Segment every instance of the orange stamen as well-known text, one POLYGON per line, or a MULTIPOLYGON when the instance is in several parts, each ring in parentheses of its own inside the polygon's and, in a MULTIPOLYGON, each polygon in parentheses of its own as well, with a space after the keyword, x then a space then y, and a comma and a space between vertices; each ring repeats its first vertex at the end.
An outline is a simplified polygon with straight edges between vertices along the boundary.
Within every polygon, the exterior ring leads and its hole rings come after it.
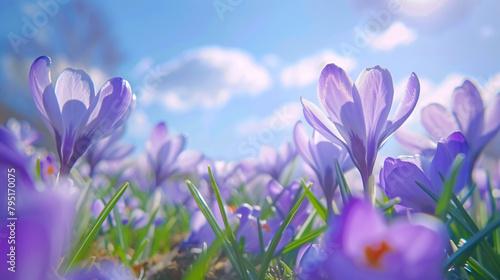
POLYGON ((271 231, 268 225, 266 225, 268 224, 264 225, 260 228, 267 230, 265 231, 270 232, 271 231))
POLYGON ((47 173, 50 175, 54 174, 55 170, 54 166, 51 164, 50 164, 47 169, 47 173))
POLYGON ((229 206, 230 212, 233 213, 238 209, 234 206, 229 206))
POLYGON ((384 241, 383 241, 379 244, 378 248, 373 248, 369 246, 365 247, 365 255, 369 265, 374 268, 380 268, 382 267, 381 262, 382 257, 387 253, 392 251, 392 248, 384 241))

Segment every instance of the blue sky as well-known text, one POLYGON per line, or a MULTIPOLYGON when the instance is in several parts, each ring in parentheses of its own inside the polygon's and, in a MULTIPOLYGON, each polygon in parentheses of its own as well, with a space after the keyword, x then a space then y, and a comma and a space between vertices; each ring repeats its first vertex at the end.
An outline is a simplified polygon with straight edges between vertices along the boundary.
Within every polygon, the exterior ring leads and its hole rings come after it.
MULTIPOLYGON (((499 1, 400 0, 397 12, 393 9, 394 1, 369 1, 365 0, 343 1, 311 0, 305 1, 220 0, 216 1, 95 1, 89 5, 99 12, 106 35, 113 38, 114 47, 122 56, 113 68, 94 59, 85 66, 103 70, 94 72, 100 81, 116 75, 128 79, 138 98, 137 107, 129 122, 126 140, 142 147, 155 123, 165 121, 173 132, 188 134, 188 148, 202 151, 209 156, 222 160, 232 160, 255 155, 263 145, 278 145, 287 139, 291 140, 293 123, 302 118, 299 101, 301 96, 317 103, 316 82, 322 67, 332 61, 346 68, 354 80, 364 67, 380 65, 391 70, 397 91, 411 72, 417 73, 422 83, 422 96, 419 106, 434 102, 446 103, 454 87, 459 86, 464 77, 471 77, 484 87, 484 95, 488 97, 500 88, 500 50, 500 21, 496 18, 500 7, 499 1)), ((10 32, 22 35, 23 16, 30 19, 43 8, 36 1, 21 1, 16 4, 3 2, 1 31, 5 41, 2 47, 2 76, 14 75, 11 70, 12 45, 8 38, 10 32)), ((63 17, 71 21, 73 15, 68 16, 69 6, 78 14, 77 0, 67 0, 58 5, 58 10, 28 43, 19 46, 19 54, 29 61, 47 51, 57 58, 57 51, 69 53, 54 42, 45 39, 70 35, 51 32, 63 17), (29 47, 35 40, 47 48, 29 47)), ((23 99, 6 97, 1 101, 21 108, 25 102, 32 102, 26 94, 23 99)), ((77 54, 65 55, 64 65, 78 60, 77 54)), ((77 27, 71 38, 79 36, 78 28, 85 28, 85 23, 77 21, 73 24, 77 27)), ((417 127, 418 119, 417 113, 408 125, 417 127)), ((58 62, 53 56, 53 65, 58 62)))

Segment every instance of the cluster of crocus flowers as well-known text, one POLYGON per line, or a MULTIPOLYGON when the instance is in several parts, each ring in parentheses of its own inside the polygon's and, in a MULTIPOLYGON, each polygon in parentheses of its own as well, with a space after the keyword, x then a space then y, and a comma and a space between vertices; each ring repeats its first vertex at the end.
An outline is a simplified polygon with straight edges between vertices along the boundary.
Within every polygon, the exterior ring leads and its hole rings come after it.
POLYGON ((387 138, 403 124, 415 108, 420 92, 419 80, 414 72, 410 75, 403 98, 392 120, 387 120, 392 107, 394 92, 394 88, 391 74, 387 69, 377 66, 363 70, 355 84, 343 69, 334 64, 328 64, 321 73, 318 86, 318 98, 327 115, 322 112, 319 108, 308 100, 302 99, 305 118, 311 126, 329 140, 345 148, 348 152, 354 164, 361 174, 366 195, 371 201, 374 197, 374 182, 371 178, 378 150, 387 138))
POLYGON ((394 280, 419 280, 423 279, 436 280, 444 279, 444 272, 441 267, 446 255, 445 249, 447 237, 444 227, 433 217, 423 214, 413 216, 410 221, 402 217, 388 225, 384 220, 384 216, 379 213, 366 201, 353 199, 343 210, 342 214, 331 219, 330 224, 331 228, 320 246, 308 245, 299 253, 298 270, 301 279, 340 279, 363 280, 367 279, 394 280))
POLYGON ((441 139, 456 131, 461 131, 470 146, 470 150, 471 162, 474 163, 481 152, 500 130, 500 94, 496 95, 489 106, 485 107, 480 92, 471 80, 465 80, 462 85, 456 88, 453 93, 452 100, 452 114, 442 105, 435 103, 428 105, 421 110, 421 122, 431 139, 416 133, 406 130, 399 131, 396 136, 399 142, 410 151, 424 155, 428 155, 433 153, 437 142, 441 139))
POLYGON ((297 152, 291 143, 285 142, 277 149, 273 147, 269 146, 264 146, 261 151, 258 158, 253 158, 245 160, 241 163, 241 168, 249 179, 260 174, 267 174, 274 179, 279 181, 285 169, 297 156, 297 152))
POLYGON ((124 123, 134 104, 134 96, 128 82, 120 77, 109 79, 96 94, 93 82, 85 71, 68 68, 61 73, 54 87, 52 83, 50 69, 50 58, 43 56, 36 59, 30 68, 29 81, 35 103, 41 114, 42 119, 54 136, 60 163, 60 173, 63 177, 68 174, 75 163, 85 152, 92 143, 107 136, 124 123))

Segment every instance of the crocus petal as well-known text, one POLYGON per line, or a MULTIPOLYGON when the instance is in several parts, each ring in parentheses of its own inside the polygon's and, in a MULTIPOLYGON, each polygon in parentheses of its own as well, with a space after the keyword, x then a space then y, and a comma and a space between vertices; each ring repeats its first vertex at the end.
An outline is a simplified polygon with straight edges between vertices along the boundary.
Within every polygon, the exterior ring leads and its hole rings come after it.
POLYGON ((465 80, 462 86, 455 89, 452 97, 453 103, 452 104, 453 112, 461 128, 461 130, 469 141, 472 141, 477 138, 482 130, 484 115, 484 108, 481 96, 480 96, 479 92, 474 84, 468 80, 465 80))
POLYGON ((150 136, 151 150, 152 148, 151 153, 155 154, 156 155, 163 144, 169 139, 168 136, 168 129, 165 123, 162 122, 155 126, 152 131, 150 136))
POLYGON ((172 168, 173 172, 180 173, 186 173, 194 170, 197 164, 203 159, 203 155, 201 152, 195 151, 185 151, 180 154, 172 168))
POLYGON ((415 107, 419 97, 420 91, 420 85, 419 80, 416 74, 412 73, 409 78, 407 84, 406 90, 404 95, 398 107, 392 120, 387 122, 387 126, 385 130, 379 139, 378 145, 381 146, 385 140, 401 126, 408 118, 413 111, 415 107))
POLYGON ((436 147, 436 143, 424 136, 420 134, 407 129, 400 129, 395 133, 395 137, 398 142, 410 152, 415 154, 419 154, 425 156, 430 156, 434 155, 436 147))
POLYGON ((315 104, 301 97, 301 103, 302 101, 304 115, 308 123, 316 130, 329 140, 339 145, 346 146, 345 142, 340 139, 341 137, 338 131, 334 125, 315 104))
POLYGON ((114 78, 109 80, 103 85, 98 94, 97 98, 94 98, 94 103, 90 105, 93 110, 88 119, 88 123, 86 130, 83 134, 92 136, 95 140, 105 137, 118 128, 122 119, 127 113, 133 101, 132 91, 128 82, 121 78, 114 78))
POLYGON ((347 73, 341 68, 333 64, 327 64, 322 71, 319 79, 318 88, 318 97, 321 104, 331 118, 333 122, 342 123, 340 114, 341 109, 347 102, 353 102, 353 82, 347 73))
POLYGON ((349 256, 355 258, 364 252, 366 245, 370 244, 379 239, 386 231, 387 227, 381 217, 370 204, 358 199, 353 199, 344 209, 342 215, 339 217, 333 217, 335 224, 331 225, 333 229, 332 235, 328 236, 329 242, 333 241, 342 244, 342 250, 349 256), (362 224, 365 228, 371 230, 360 230, 359 225, 362 224))
POLYGON ((51 59, 45 56, 41 56, 34 61, 31 67, 29 77, 30 86, 35 103, 40 112, 47 127, 52 127, 56 133, 61 133, 62 127, 61 111, 52 85, 50 70, 51 59))
POLYGON ((363 69, 356 82, 356 86, 360 95, 363 108, 364 120, 368 137, 373 139, 377 139, 385 125, 392 105, 394 92, 392 76, 388 70, 379 66, 374 66, 376 67, 363 69))
POLYGON ((300 155, 309 165, 313 165, 314 164, 314 160, 311 153, 310 148, 310 143, 309 138, 305 129, 305 128, 300 121, 298 122, 297 122, 294 128, 294 142, 297 149, 300 155))
POLYGON ((390 157, 385 160, 383 169, 381 170, 380 177, 381 177, 380 181, 383 185, 381 186, 388 198, 392 199, 396 197, 401 197, 401 205, 420 211, 427 212, 432 212, 434 209, 436 204, 429 195, 422 190, 417 184, 416 181, 433 191, 431 182, 425 173, 416 165, 412 162, 406 161, 402 159, 395 159, 390 157))
MULTIPOLYGON (((461 172, 459 172, 454 191, 457 192, 461 190, 467 183, 469 163, 469 146, 463 134, 459 132, 451 133, 447 138, 441 140, 438 144, 435 155, 431 163, 429 170, 429 176, 435 188, 444 184, 441 175, 445 176, 445 178, 449 178, 453 162, 458 154, 463 154, 465 158, 461 168, 461 172)), ((439 187, 436 194, 440 196, 441 190, 439 187)))
POLYGON ((485 111, 485 115, 483 131, 477 142, 475 144, 476 148, 480 150, 485 146, 497 135, 500 130, 500 94, 497 94, 492 103, 487 107, 485 111))
POLYGON ((453 117, 447 110, 445 107, 439 104, 433 103, 423 108, 421 114, 421 120, 422 124, 430 136, 432 140, 437 141, 447 136, 454 131, 458 131, 459 129, 457 124, 453 117))
POLYGON ((394 279, 425 279, 440 280, 445 279, 444 274, 441 268, 444 261, 445 255, 446 233, 441 223, 434 228, 428 226, 439 223, 432 216, 420 214, 422 216, 415 216, 415 220, 422 219, 427 220, 420 224, 398 223, 393 226, 388 234, 388 240, 391 240, 391 245, 394 251, 402 252, 402 255, 398 255, 388 256, 387 263, 384 267, 389 267, 393 271, 394 279), (402 257, 409 262, 404 268, 394 266, 390 266, 390 262, 395 263, 402 257), (431 245, 433 246, 422 246, 422 244, 431 245))

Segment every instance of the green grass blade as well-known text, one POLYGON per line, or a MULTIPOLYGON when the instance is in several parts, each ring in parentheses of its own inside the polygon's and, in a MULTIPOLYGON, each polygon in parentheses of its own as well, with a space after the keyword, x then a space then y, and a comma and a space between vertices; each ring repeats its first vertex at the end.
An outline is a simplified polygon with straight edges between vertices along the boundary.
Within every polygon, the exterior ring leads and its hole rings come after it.
POLYGON ((389 210, 397 204, 401 202, 401 198, 397 197, 394 198, 384 203, 381 203, 380 206, 380 210, 383 212, 385 212, 389 210))
POLYGON ((473 258, 469 258, 469 259, 467 262, 468 265, 483 279, 488 280, 497 280, 497 278, 493 275, 477 261, 473 258))
POLYGON ((449 204, 454 187, 456 184, 457 177, 464 159, 464 154, 460 154, 456 156, 452 165, 452 174, 449 180, 445 181, 444 187, 440 197, 435 211, 435 215, 441 219, 445 220, 449 204))
POLYGON ((499 219, 491 223, 481 230, 471 238, 460 248, 447 259, 444 265, 444 267, 446 270, 454 264, 460 266, 464 264, 469 258, 472 253, 473 249, 488 235, 495 229, 500 226, 500 219, 499 219))
POLYGON ((98 232, 102 224, 107 218, 111 211, 125 191, 129 184, 130 183, 125 183, 115 194, 104 208, 93 225, 89 233, 85 237, 79 244, 76 248, 77 249, 71 258, 64 272, 65 273, 74 265, 83 258, 89 248, 91 244, 98 232))
POLYGON ((134 253, 129 263, 131 267, 132 266, 133 266, 135 262, 138 258, 140 255, 144 250, 149 242, 149 239, 147 238, 145 238, 141 243, 137 249, 134 253))
POLYGON ((113 212, 115 220, 115 224, 116 224, 115 228, 119 243, 124 251, 125 250, 126 250, 128 246, 127 243, 125 236, 123 223, 122 222, 121 216, 117 208, 113 208, 113 212))
POLYGON ((337 159, 335 157, 335 168, 337 176, 339 187, 344 205, 348 205, 347 204, 351 196, 350 190, 344 176, 343 172, 339 163, 337 159))
POLYGON ((203 280, 209 270, 211 261, 216 258, 218 252, 221 245, 221 239, 216 237, 215 241, 205 250, 205 248, 202 253, 194 262, 191 269, 188 270, 182 279, 187 280, 203 280))
POLYGON ((289 252, 315 239, 329 228, 325 225, 308 233, 303 235, 300 239, 295 240, 291 242, 284 247, 283 252, 284 254, 289 252))
POLYGON ((284 274, 285 279, 290 279, 292 278, 294 274, 292 268, 291 270, 287 264, 286 266, 286 263, 281 260, 279 262, 283 268, 284 274))
POLYGON ((41 180, 41 162, 39 157, 38 156, 36 163, 36 169, 35 167, 36 173, 36 178, 39 180, 41 180))
POLYGON ((301 181, 301 185, 304 190, 306 193, 308 199, 316 210, 319 216, 326 222, 327 220, 327 209, 314 194, 311 190, 307 188, 306 184, 302 179, 301 181))
POLYGON ((245 279, 249 278, 246 272, 247 270, 245 266, 241 252, 239 250, 235 235, 229 223, 220 192, 210 167, 208 165, 208 169, 211 182, 217 201, 221 214, 225 228, 227 238, 233 249, 235 256, 236 254, 236 259, 244 275, 245 279))
MULTIPOLYGON (((272 259, 274 256, 275 251, 280 241, 284 231, 289 224, 293 217, 297 211, 300 205, 305 198, 307 192, 304 192, 301 196, 287 215, 272 240, 265 255, 264 254, 264 259, 261 266, 258 279, 264 279, 272 259)), ((307 188, 310 189, 312 184, 307 188)))
POLYGON ((242 279, 247 279, 246 271, 241 271, 238 261, 232 246, 221 228, 212 212, 206 203, 202 195, 192 183, 188 180, 185 181, 194 199, 210 225, 216 236, 221 239, 222 244, 227 256, 234 268, 238 275, 242 279))

